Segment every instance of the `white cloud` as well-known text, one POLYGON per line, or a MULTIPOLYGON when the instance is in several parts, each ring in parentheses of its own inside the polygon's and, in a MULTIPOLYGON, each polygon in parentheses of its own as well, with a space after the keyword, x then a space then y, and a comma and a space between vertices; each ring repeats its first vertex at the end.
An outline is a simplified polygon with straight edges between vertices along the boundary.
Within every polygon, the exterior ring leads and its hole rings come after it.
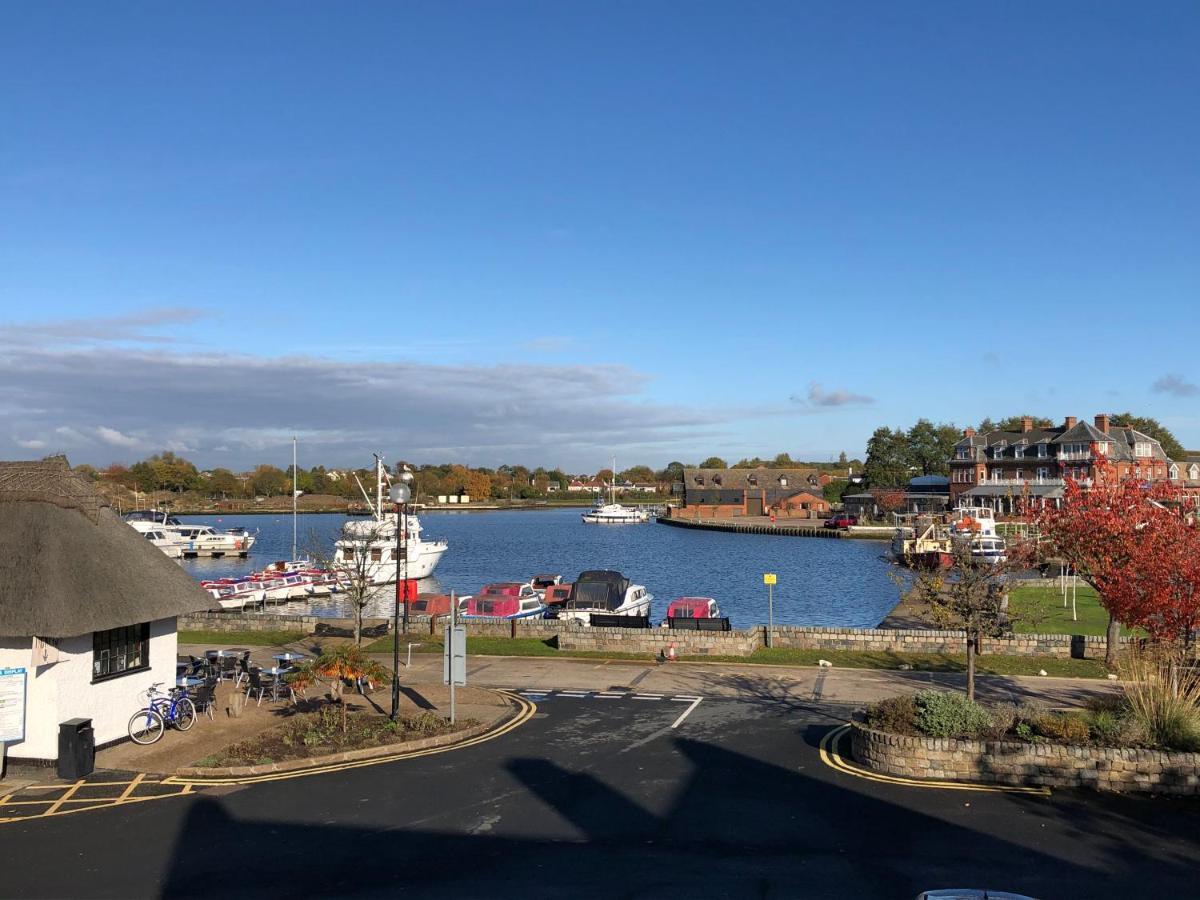
POLYGON ((37 439, 23 439, 17 438, 13 440, 17 446, 24 449, 37 450, 45 449, 47 445, 44 441, 37 439))
POLYGON ((96 432, 101 441, 112 446, 124 448, 135 448, 141 445, 141 441, 134 437, 124 434, 118 430, 104 426, 97 426, 96 432))

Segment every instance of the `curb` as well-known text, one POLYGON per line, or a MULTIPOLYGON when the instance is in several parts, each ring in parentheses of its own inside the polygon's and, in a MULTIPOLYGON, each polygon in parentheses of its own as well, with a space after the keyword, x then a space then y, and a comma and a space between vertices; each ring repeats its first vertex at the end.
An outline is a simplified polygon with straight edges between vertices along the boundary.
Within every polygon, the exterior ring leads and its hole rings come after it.
POLYGON ((451 746, 502 728, 516 718, 523 708, 506 693, 494 691, 505 700, 508 711, 494 722, 474 726, 461 731, 398 743, 263 765, 220 767, 179 767, 171 777, 196 782, 211 780, 259 776, 319 769, 340 764, 401 755, 417 751, 451 746))

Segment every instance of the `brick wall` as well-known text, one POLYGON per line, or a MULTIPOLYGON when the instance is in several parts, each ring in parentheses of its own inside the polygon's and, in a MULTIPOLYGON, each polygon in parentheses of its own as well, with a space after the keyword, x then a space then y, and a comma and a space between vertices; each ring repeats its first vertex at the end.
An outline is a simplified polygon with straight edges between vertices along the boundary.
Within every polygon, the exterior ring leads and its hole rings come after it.
POLYGON ((868 768, 895 776, 1048 787, 1087 787, 1108 791, 1132 791, 1200 795, 1200 753, 1191 753, 1016 742, 990 742, 895 735, 879 732, 857 722, 852 724, 852 750, 856 761, 868 768))
MULTIPOLYGON (((866 629, 777 626, 773 631, 773 646, 800 649, 965 654, 965 633, 960 631, 912 629, 866 629)), ((983 639, 980 652, 987 654, 1019 656, 1043 656, 1059 658, 1104 658, 1105 637, 1055 634, 1019 634, 1009 638, 983 639)))
POLYGON ((558 649, 569 651, 616 652, 656 655, 666 650, 673 643, 679 656, 748 656, 760 646, 761 632, 757 629, 746 632, 711 632, 677 631, 660 628, 633 630, 629 629, 577 627, 562 630, 558 634, 558 649))

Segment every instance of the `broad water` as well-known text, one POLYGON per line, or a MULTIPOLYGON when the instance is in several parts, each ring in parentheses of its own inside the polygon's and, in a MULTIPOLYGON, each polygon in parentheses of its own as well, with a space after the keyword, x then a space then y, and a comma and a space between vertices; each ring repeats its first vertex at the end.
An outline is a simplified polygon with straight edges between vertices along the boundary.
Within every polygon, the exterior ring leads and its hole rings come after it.
MULTIPOLYGON (((425 538, 446 538, 450 544, 433 577, 420 583, 421 591, 475 593, 488 581, 524 581, 539 573, 561 573, 568 582, 586 569, 615 569, 653 592, 652 617, 662 618, 669 600, 682 596, 713 596, 737 629, 767 622, 767 592, 762 575, 775 572, 774 618, 780 624, 856 627, 875 627, 899 601, 899 589, 893 581, 883 542, 709 532, 654 524, 607 526, 582 524, 579 509, 474 512, 426 512, 420 516, 425 538)), ((190 560, 183 565, 197 579, 228 577, 259 569, 273 561, 291 558, 291 516, 181 516, 182 521, 207 523, 222 529, 237 525, 259 530, 258 541, 248 559, 190 560)), ((298 517, 299 549, 320 545, 328 552, 347 517, 337 514, 309 514, 298 517)), ((268 611, 336 616, 346 615, 344 600, 333 596, 270 606, 268 611)), ((368 615, 390 616, 393 588, 386 588, 368 609, 368 615)))

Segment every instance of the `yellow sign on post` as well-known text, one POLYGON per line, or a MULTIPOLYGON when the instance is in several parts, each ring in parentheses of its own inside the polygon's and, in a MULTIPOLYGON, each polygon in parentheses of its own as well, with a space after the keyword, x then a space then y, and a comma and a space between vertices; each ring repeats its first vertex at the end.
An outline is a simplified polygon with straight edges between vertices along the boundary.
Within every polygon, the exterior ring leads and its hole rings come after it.
POLYGON ((773 647, 773 586, 777 584, 777 577, 776 573, 763 573, 763 582, 768 588, 768 624, 765 636, 765 643, 768 648, 773 647))
POLYGON ((777 575, 774 573, 764 573, 763 578, 763 583, 766 585, 772 585, 777 584, 777 575))

